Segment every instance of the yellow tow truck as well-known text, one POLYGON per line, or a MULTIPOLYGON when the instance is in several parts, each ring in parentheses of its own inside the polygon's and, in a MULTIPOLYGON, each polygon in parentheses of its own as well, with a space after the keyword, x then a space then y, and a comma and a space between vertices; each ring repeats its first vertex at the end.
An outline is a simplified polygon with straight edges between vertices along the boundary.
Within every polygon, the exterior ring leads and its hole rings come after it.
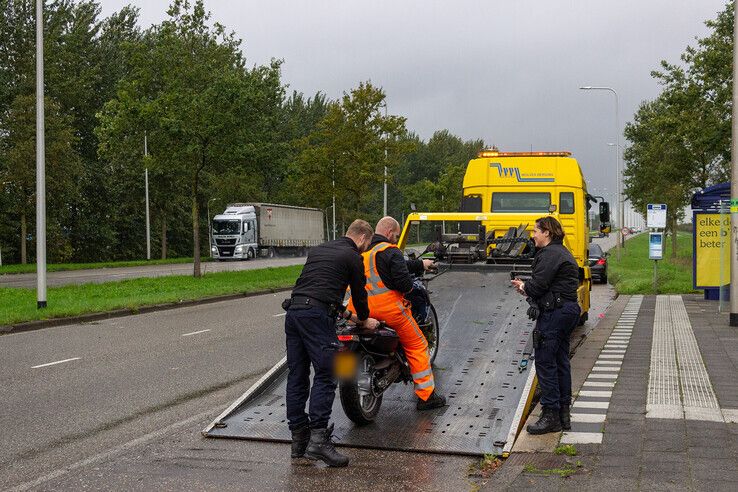
MULTIPOLYGON (((410 256, 410 248, 403 248, 411 236, 415 242, 430 242, 429 250, 439 261, 439 272, 427 283, 438 317, 438 354, 433 366, 436 390, 447 397, 448 406, 425 414, 416 412, 413 388, 394 384, 383 393, 383 410, 372 424, 359 428, 344 415, 338 398, 333 407, 334 442, 344 446, 478 456, 485 454, 508 456, 530 408, 536 385, 532 343, 533 322, 526 317, 527 303, 511 286, 510 278, 529 274, 534 248, 530 236, 536 218, 551 214, 561 222, 566 233, 565 245, 572 251, 580 267, 579 301, 584 309, 583 322, 589 307, 590 272, 587 262, 588 231, 587 212, 591 201, 579 166, 568 152, 506 153, 488 149, 469 162, 463 185, 461 213, 412 213, 407 219, 398 245, 410 256)), ((284 395, 287 370, 286 357, 204 430, 205 436, 288 442, 291 438, 284 419, 284 395)), ((604 224, 610 218, 601 215, 604 224)))

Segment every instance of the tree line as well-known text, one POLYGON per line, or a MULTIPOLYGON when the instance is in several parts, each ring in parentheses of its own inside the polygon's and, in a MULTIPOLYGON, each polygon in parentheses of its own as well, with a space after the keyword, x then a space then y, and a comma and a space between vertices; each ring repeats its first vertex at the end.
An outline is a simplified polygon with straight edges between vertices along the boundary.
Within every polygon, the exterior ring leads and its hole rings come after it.
MULTIPOLYGON (((44 17, 48 257, 50 262, 101 261, 145 258, 145 225, 144 172, 149 172, 152 246, 160 257, 195 256, 198 276, 200 254, 207 251, 207 217, 221 211, 230 201, 272 202, 329 209, 335 192, 338 223, 347 223, 359 216, 374 221, 382 214, 384 168, 388 176, 388 211, 396 216, 408 211, 411 202, 428 211, 458 210, 465 164, 485 145, 482 140, 466 141, 442 129, 425 142, 407 128, 405 117, 387 112, 385 91, 365 80, 334 101, 319 93, 309 96, 288 89, 281 77, 281 60, 249 67, 239 39, 223 25, 212 21, 203 1, 173 0, 164 21, 145 30, 138 26, 139 10, 129 6, 102 20, 97 1, 57 0, 46 3, 44 17)), ((0 0, 0 246, 5 262, 33 262, 35 254, 35 0, 0 0)))
MULTIPOLYGON (((667 203, 667 229, 674 231, 694 193, 700 189, 730 179, 731 153, 733 28, 734 24, 734 2, 730 0, 716 18, 705 22, 710 31, 706 37, 697 39, 696 46, 689 46, 681 56, 681 64, 662 61, 659 69, 651 74, 664 88, 654 100, 642 102, 632 121, 626 125, 625 134, 629 144, 624 153, 624 194, 644 217, 648 203, 667 203)), ((671 254, 675 258, 677 248, 676 235, 672 234, 671 254)))

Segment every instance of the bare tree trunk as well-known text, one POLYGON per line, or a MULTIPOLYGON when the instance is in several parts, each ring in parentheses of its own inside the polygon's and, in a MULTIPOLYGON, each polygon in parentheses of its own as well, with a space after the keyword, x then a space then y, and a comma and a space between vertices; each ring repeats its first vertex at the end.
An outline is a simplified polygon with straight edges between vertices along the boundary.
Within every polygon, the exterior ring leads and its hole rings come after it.
POLYGON ((166 217, 162 216, 161 231, 161 259, 163 260, 167 258, 167 224, 166 217))
POLYGON ((27 220, 24 212, 21 216, 21 264, 27 264, 27 220))
POLYGON ((197 196, 197 178, 194 179, 192 189, 192 210, 193 232, 193 257, 194 265, 193 276, 197 278, 201 277, 200 239, 199 230, 199 206, 197 196))

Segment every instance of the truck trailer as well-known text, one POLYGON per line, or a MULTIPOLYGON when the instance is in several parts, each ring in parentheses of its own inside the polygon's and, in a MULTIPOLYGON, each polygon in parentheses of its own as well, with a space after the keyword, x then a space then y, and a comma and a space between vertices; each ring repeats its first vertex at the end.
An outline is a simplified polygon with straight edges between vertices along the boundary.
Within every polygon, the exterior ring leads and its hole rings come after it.
POLYGON ((269 257, 285 254, 300 256, 304 256, 309 248, 325 242, 324 214, 321 209, 262 203, 236 203, 228 205, 223 213, 215 216, 212 221, 211 257, 222 261, 236 259, 247 260, 258 256, 269 257))

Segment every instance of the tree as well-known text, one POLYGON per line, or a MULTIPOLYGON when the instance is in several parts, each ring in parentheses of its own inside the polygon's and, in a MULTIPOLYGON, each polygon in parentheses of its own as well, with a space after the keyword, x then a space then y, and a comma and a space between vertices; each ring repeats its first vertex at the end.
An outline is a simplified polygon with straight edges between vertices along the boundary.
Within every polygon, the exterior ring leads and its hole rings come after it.
POLYGON ((302 150, 298 158, 298 173, 293 177, 294 189, 300 190, 302 200, 307 205, 325 208, 331 204, 333 180, 336 184, 335 189, 338 220, 349 221, 358 216, 364 216, 371 219, 379 217, 376 208, 370 207, 372 195, 381 188, 384 177, 384 167, 387 166, 390 178, 400 158, 412 149, 412 144, 406 138, 405 117, 381 114, 385 99, 384 91, 368 82, 364 82, 343 97, 340 102, 330 102, 325 116, 316 130, 302 140, 302 150))
POLYGON ((274 154, 279 148, 277 138, 284 92, 280 82, 279 61, 247 71, 239 46, 240 42, 220 24, 209 25, 210 14, 205 11, 202 1, 174 0, 168 11, 169 18, 144 34, 144 41, 133 46, 130 73, 121 81, 116 98, 107 104, 100 116, 101 154, 113 157, 129 154, 130 145, 121 147, 116 141, 140 141, 143 129, 147 129, 152 147, 150 165, 176 189, 186 186, 191 212, 194 276, 201 276, 200 264, 201 214, 202 192, 205 187, 217 187, 223 196, 238 193, 255 193, 268 183, 267 176, 274 165, 274 154))
MULTIPOLYGON (((27 242, 29 234, 29 216, 34 216, 36 193, 36 96, 17 96, 11 106, 6 119, 9 131, 4 135, 0 149, 0 181, 5 187, 9 213, 17 217, 20 223, 20 242, 19 246, 21 263, 27 263, 27 242)), ((47 196, 47 223, 49 242, 49 257, 51 261, 67 261, 71 256, 71 245, 68 237, 62 232, 66 211, 65 205, 73 192, 80 173, 79 157, 74 148, 76 136, 68 118, 61 114, 59 104, 51 98, 45 98, 45 144, 47 196)))

